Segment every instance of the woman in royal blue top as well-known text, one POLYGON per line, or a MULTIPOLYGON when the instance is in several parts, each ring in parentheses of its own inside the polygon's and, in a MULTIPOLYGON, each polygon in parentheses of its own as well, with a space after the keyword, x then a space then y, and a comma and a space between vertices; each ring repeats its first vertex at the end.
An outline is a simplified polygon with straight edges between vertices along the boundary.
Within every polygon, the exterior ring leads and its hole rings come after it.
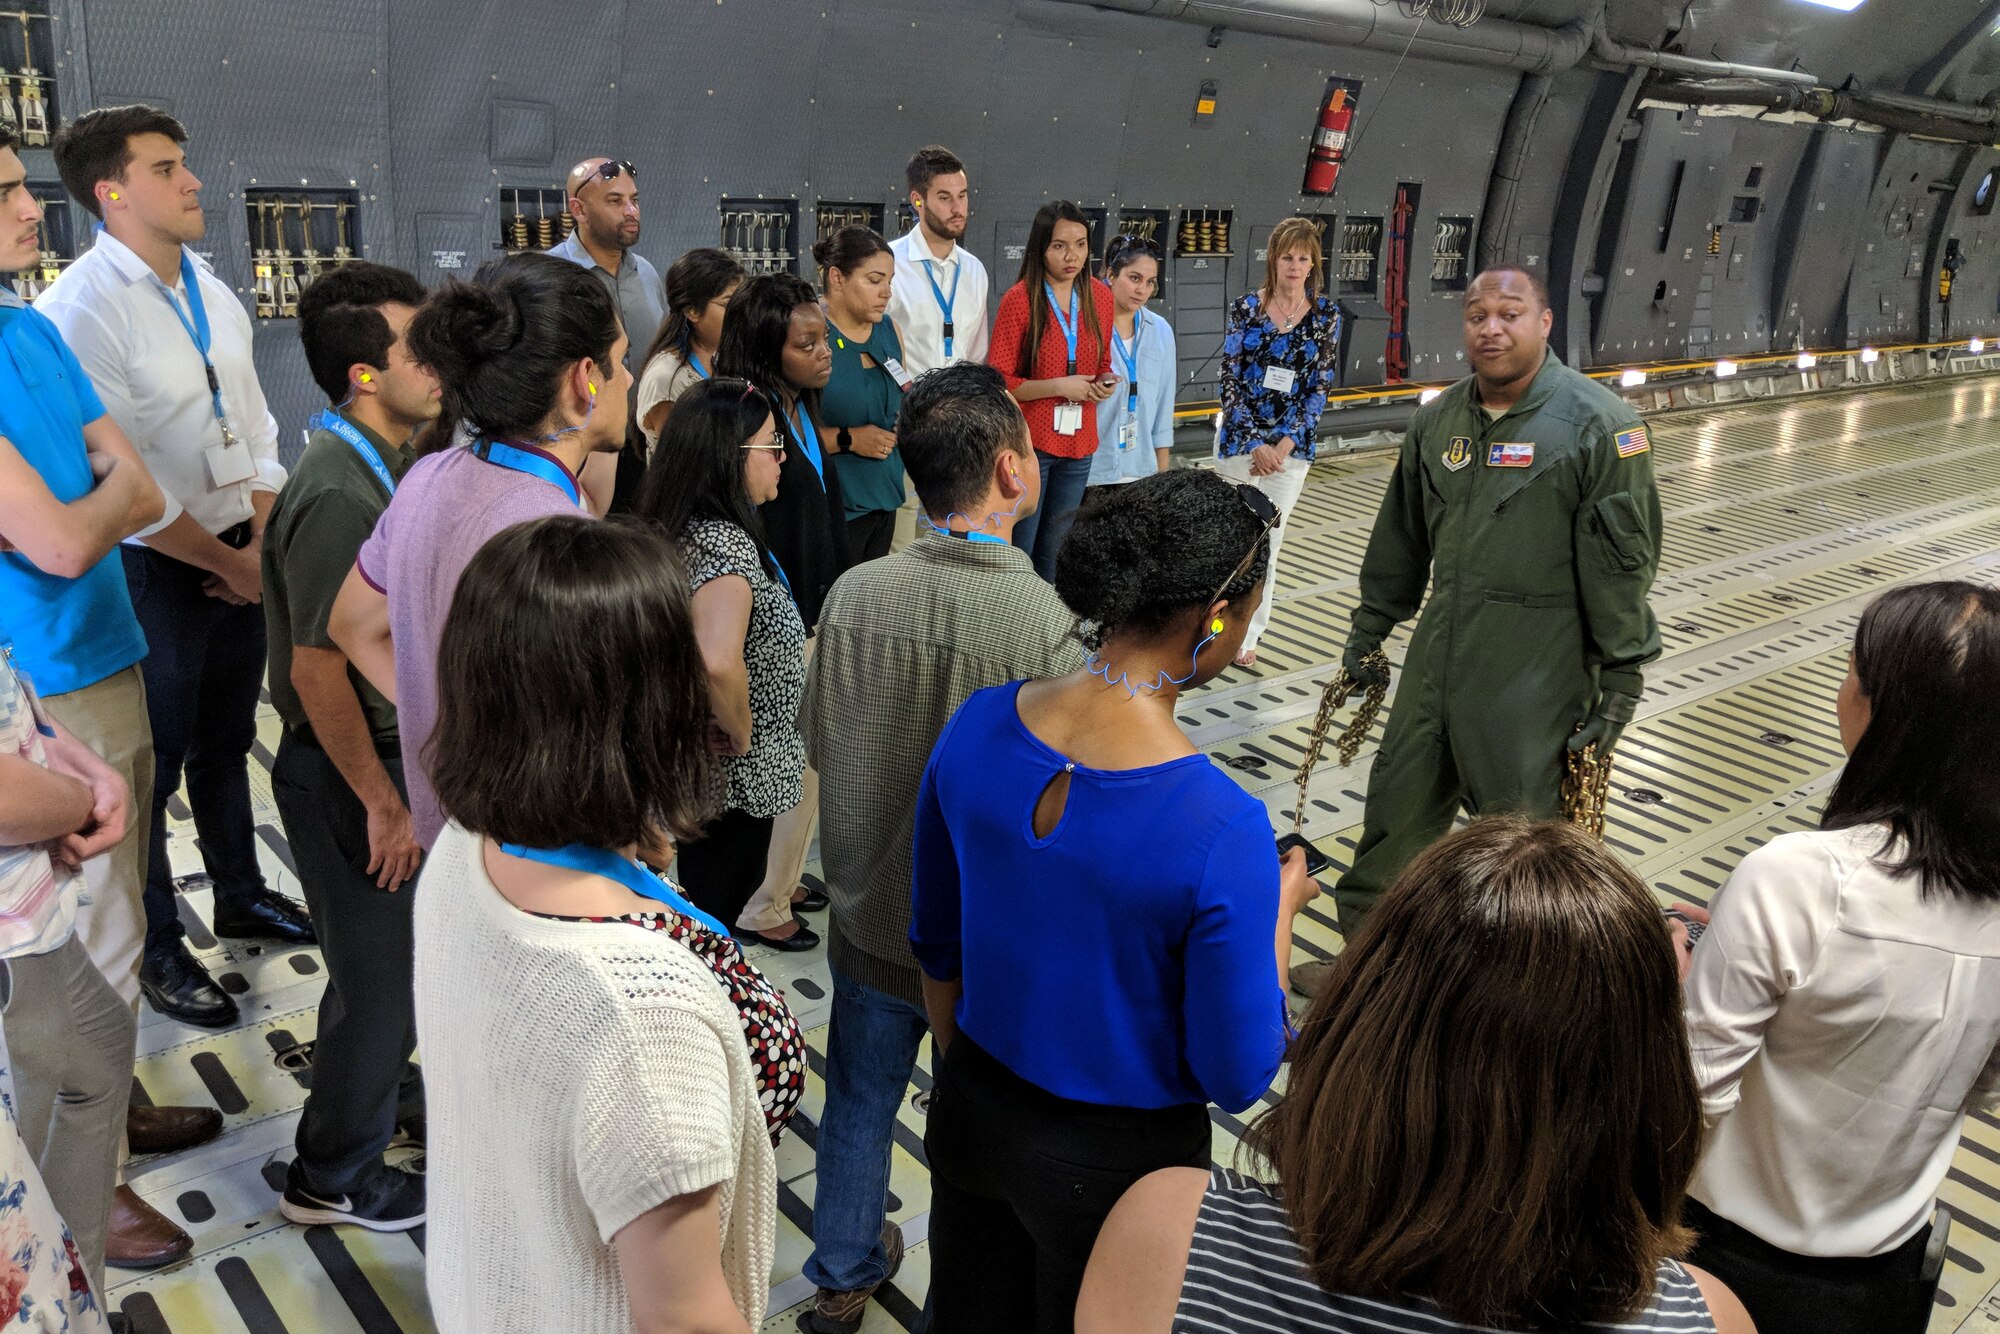
POLYGON ((912 937, 940 1059, 925 1141, 932 1172, 932 1291, 939 1331, 1068 1331, 1083 1269, 1102 1219, 1132 1180, 1166 1165, 1208 1166, 1207 1102, 1241 1111, 1265 1092, 1281 1061, 1287 1034, 1281 979, 1295 911, 1316 892, 1297 853, 1280 865, 1266 808, 1193 747, 1174 719, 1179 691, 1215 677, 1235 654, 1262 583, 1276 511, 1259 491, 1186 469, 1145 478, 1086 503, 1058 557, 1056 589, 1083 624, 1087 669, 1064 678, 998 687, 973 694, 943 731, 921 785, 915 833, 912 937))
MULTIPOLYGON (((1275 227, 1268 242, 1266 278, 1260 292, 1243 295, 1232 304, 1226 327, 1219 387, 1222 405, 1216 441, 1217 470, 1229 480, 1257 485, 1288 519, 1316 455, 1316 432, 1330 391, 1337 385, 1344 319, 1338 306, 1320 290, 1321 242, 1313 221, 1294 216, 1275 227)), ((1235 661, 1240 667, 1255 665, 1257 647, 1270 619, 1282 533, 1274 533, 1266 588, 1235 661)))

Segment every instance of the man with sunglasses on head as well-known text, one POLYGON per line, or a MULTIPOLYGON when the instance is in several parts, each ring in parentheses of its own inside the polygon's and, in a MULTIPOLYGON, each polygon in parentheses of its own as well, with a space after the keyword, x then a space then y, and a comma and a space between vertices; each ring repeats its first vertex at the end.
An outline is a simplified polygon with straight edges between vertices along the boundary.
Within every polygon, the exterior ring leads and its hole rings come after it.
POLYGON ((642 231, 636 167, 629 161, 597 157, 579 163, 567 174, 567 207, 576 224, 573 234, 547 252, 593 272, 605 285, 616 303, 631 348, 641 352, 650 344, 666 314, 664 283, 654 265, 633 251, 642 231))

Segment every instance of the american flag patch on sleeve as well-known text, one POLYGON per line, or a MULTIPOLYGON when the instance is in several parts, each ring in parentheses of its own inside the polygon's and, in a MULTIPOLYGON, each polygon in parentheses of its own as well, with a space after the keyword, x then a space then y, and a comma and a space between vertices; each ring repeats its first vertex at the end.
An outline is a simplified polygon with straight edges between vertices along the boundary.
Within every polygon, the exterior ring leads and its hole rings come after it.
POLYGON ((1620 458, 1629 458, 1648 451, 1651 445, 1644 426, 1636 426, 1615 434, 1616 452, 1620 458))

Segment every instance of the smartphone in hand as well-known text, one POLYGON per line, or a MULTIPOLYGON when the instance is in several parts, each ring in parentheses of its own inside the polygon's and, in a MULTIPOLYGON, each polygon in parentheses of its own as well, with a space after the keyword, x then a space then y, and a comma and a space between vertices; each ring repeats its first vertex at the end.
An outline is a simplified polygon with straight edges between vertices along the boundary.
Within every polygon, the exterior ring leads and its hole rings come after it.
POLYGON ((1707 923, 1698 921, 1673 908, 1663 908, 1663 914, 1670 922, 1679 922, 1685 927, 1687 940, 1690 948, 1705 934, 1707 923))
POLYGON ((1302 835, 1295 832, 1277 838, 1277 848, 1281 860, 1294 846, 1305 849, 1307 874, 1316 878, 1323 872, 1331 868, 1333 864, 1330 858, 1302 835))

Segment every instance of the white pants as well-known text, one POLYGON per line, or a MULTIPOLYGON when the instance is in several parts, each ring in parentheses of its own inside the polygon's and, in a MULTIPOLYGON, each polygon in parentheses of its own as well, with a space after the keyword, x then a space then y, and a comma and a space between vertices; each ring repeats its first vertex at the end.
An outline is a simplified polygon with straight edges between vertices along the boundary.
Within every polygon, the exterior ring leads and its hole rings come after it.
POLYGON ((1262 599, 1250 622, 1241 651, 1254 651, 1269 623, 1277 586, 1279 553, 1291 513, 1302 491, 1311 468, 1310 462, 1288 456, 1281 471, 1263 476, 1251 476, 1251 454, 1216 459, 1216 470, 1231 482, 1252 484, 1271 499, 1282 517, 1282 523, 1271 532, 1269 565, 1264 580, 1262 599))

